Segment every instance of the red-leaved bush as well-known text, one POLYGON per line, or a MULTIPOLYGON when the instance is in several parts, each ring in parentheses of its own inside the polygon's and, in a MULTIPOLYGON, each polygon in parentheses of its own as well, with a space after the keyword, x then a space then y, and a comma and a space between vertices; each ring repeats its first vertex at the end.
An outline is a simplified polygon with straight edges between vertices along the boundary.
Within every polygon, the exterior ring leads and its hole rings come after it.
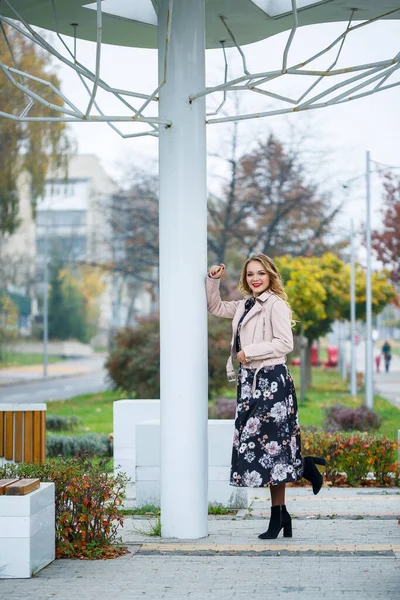
POLYGON ((94 558, 112 558, 126 553, 126 549, 120 545, 117 533, 118 527, 123 525, 123 516, 119 511, 128 478, 122 473, 115 475, 107 471, 105 461, 93 461, 84 457, 78 457, 59 460, 51 459, 42 464, 8 464, 0 468, 0 478, 18 477, 23 478, 38 478, 43 482, 55 482, 56 542, 57 557, 94 558))
POLYGON ((302 433, 302 449, 303 455, 315 455, 325 457, 327 461, 325 472, 326 479, 336 484, 340 482, 338 475, 342 473, 346 474, 346 483, 351 486, 356 486, 362 483, 370 472, 380 485, 391 485, 399 483, 399 466, 397 462, 398 443, 384 436, 364 433, 343 433, 339 432, 331 434, 323 431, 302 433))

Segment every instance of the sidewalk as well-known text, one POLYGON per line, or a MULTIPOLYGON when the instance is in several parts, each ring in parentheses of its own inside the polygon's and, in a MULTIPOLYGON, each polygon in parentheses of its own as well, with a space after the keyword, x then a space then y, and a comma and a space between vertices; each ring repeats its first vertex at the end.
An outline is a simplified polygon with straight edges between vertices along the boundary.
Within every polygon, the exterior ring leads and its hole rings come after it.
MULTIPOLYGON (((393 354, 390 366, 390 373, 385 373, 383 358, 381 360, 379 373, 376 372, 375 360, 373 364, 374 372, 373 376, 374 386, 374 393, 378 394, 387 399, 392 403, 400 408, 400 356, 393 354)), ((365 373, 365 345, 362 341, 356 348, 356 371, 365 373)), ((347 363, 350 364, 350 343, 346 343, 346 355, 347 363)), ((380 350, 378 345, 374 350, 374 357, 379 354, 380 350)))
POLYGON ((37 365, 15 367, 0 369, 0 386, 6 386, 32 382, 45 379, 49 380, 88 374, 103 370, 105 356, 101 355, 88 358, 70 359, 48 365, 46 378, 43 377, 43 364, 37 365))
MULTIPOLYGON (((209 537, 198 540, 170 540, 147 536, 143 532, 149 530, 149 520, 142 518, 126 517, 122 537, 131 553, 119 559, 106 561, 86 561, 58 560, 30 580, 4 580, 0 582, 0 598, 24 600, 63 600, 111 598, 127 599, 214 600, 283 598, 287 600, 320 600, 324 595, 329 600, 373 600, 377 599, 398 600, 400 587, 400 490, 396 488, 324 488, 316 498, 310 488, 287 488, 287 506, 293 517, 293 539, 279 537, 275 540, 259 540, 257 534, 267 529, 270 502, 267 490, 264 498, 254 499, 249 509, 241 510, 234 516, 209 517, 209 537)), ((131 485, 129 492, 133 502, 134 490, 131 485)))

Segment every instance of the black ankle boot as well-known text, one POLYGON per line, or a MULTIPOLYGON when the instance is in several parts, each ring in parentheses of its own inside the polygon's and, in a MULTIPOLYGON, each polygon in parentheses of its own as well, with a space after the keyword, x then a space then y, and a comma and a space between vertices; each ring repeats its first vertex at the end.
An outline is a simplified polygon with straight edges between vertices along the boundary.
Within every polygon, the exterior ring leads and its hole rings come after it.
POLYGON ((292 537, 292 528, 291 517, 287 510, 285 505, 271 506, 271 516, 269 526, 267 531, 257 536, 261 539, 276 539, 282 528, 283 528, 283 537, 292 537))
POLYGON ((323 481, 323 477, 315 465, 326 465, 326 461, 325 458, 308 456, 303 458, 303 478, 307 479, 312 485, 313 491, 315 495, 319 492, 322 486, 323 481))

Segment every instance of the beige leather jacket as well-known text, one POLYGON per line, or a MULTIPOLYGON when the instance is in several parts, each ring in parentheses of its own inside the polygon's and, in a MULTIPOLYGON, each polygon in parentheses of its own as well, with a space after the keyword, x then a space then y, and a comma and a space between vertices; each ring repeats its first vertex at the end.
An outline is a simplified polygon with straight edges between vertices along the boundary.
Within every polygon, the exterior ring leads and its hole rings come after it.
MULTIPOLYGON (((256 373, 265 366, 284 364, 286 360, 286 355, 293 350, 293 337, 289 309, 286 303, 273 293, 266 291, 256 298, 256 302, 242 322, 240 334, 241 345, 250 368, 256 368, 256 373)), ((220 279, 213 279, 207 276, 206 281, 207 307, 210 313, 218 317, 232 318, 232 329, 231 352, 227 365, 228 381, 235 381, 236 375, 233 366, 233 360, 236 356, 235 339, 239 321, 244 311, 247 298, 237 301, 222 301, 220 295, 220 279)), ((256 376, 254 376, 254 386, 256 383, 256 376)))

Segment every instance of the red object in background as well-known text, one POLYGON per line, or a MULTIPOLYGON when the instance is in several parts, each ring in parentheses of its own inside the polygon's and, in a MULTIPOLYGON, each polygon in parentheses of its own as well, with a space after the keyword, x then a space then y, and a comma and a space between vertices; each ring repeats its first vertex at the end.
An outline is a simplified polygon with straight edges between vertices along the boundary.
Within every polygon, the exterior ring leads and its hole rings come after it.
POLYGON ((327 367, 337 367, 338 363, 338 347, 334 346, 327 348, 328 360, 323 364, 327 367))
POLYGON ((376 371, 379 373, 380 372, 380 368, 381 356, 379 355, 378 354, 375 358, 376 367, 376 371))
POLYGON ((313 345, 311 351, 311 365, 314 366, 319 366, 320 362, 318 356, 318 347, 317 345, 313 345))
MULTIPOLYGON (((320 362, 318 356, 318 345, 313 345, 311 351, 311 365, 314 366, 319 366, 320 362)), ((300 366, 302 360, 298 357, 292 360, 291 363, 294 366, 300 366)))

